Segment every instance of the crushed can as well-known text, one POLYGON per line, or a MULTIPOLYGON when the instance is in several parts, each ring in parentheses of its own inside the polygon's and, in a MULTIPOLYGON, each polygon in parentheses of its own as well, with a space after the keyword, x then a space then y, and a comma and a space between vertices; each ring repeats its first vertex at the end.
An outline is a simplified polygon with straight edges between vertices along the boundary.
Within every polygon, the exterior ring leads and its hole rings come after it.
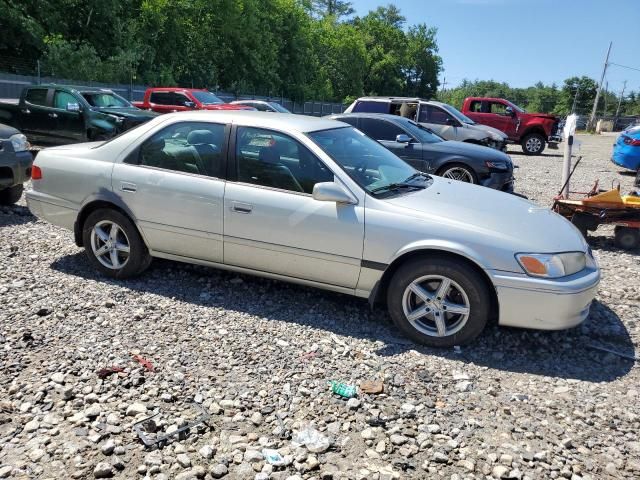
POLYGON ((332 392, 344 398, 354 398, 357 394, 357 387, 354 385, 349 385, 341 382, 331 381, 330 384, 332 388, 332 392))

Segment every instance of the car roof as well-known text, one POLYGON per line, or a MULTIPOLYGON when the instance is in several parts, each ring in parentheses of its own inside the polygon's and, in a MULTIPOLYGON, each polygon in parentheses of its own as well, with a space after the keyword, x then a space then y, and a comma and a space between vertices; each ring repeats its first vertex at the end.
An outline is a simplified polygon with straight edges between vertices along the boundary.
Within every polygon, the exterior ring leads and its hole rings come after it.
POLYGON ((416 97, 389 96, 367 96, 365 97, 360 97, 356 100, 359 101, 405 101, 422 102, 426 102, 427 100, 422 98, 416 97))
POLYGON ((113 89, 101 87, 82 86, 70 85, 64 85, 52 83, 48 84, 36 85, 30 86, 30 88, 57 88, 63 90, 74 90, 83 93, 98 93, 105 92, 114 93, 113 89))
POLYGON ((348 124, 322 117, 316 117, 285 113, 278 113, 243 110, 216 110, 212 111, 200 110, 198 111, 189 111, 172 113, 160 116, 158 118, 165 118, 170 117, 179 118, 184 121, 203 121, 208 120, 213 121, 220 120, 226 122, 231 122, 238 125, 280 130, 288 130, 304 133, 343 127, 351 127, 348 124))
POLYGON ((370 112, 357 112, 353 113, 347 113, 335 114, 325 117, 328 118, 344 117, 361 118, 371 118, 390 121, 394 123, 403 123, 412 122, 412 120, 408 118, 397 115, 390 114, 386 114, 370 112))

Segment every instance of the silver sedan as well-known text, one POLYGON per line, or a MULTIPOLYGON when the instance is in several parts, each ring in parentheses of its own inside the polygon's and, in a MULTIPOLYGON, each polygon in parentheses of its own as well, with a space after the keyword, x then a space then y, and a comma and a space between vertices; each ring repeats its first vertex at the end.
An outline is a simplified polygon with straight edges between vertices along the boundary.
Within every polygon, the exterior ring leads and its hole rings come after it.
POLYGON ((50 148, 40 152, 33 167, 33 190, 27 193, 28 206, 36 216, 73 231, 77 245, 85 247, 89 261, 104 275, 122 279, 142 273, 156 257, 211 266, 318 287, 366 298, 374 305, 385 304, 397 327, 417 342, 442 347, 462 344, 475 338, 493 317, 502 325, 542 329, 561 329, 574 326, 586 318, 600 278, 599 268, 581 234, 566 220, 521 198, 467 183, 421 174, 372 139, 346 124, 332 120, 273 113, 241 111, 186 112, 158 117, 109 141, 50 148))

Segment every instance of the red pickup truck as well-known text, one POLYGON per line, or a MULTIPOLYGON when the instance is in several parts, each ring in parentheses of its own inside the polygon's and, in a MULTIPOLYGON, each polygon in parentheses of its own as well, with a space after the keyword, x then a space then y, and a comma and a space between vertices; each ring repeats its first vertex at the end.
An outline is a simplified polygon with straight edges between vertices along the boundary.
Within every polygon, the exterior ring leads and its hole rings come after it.
POLYGON ((254 108, 226 103, 209 91, 204 89, 193 89, 173 87, 164 87, 160 88, 148 88, 145 93, 143 102, 132 102, 134 106, 142 109, 149 110, 160 113, 166 113, 195 110, 254 110, 254 108))
POLYGON ((512 142, 520 143, 525 154, 532 155, 541 154, 547 145, 551 148, 557 148, 557 144, 562 141, 561 133, 559 130, 560 118, 553 115, 537 113, 528 113, 523 109, 505 99, 480 97, 469 97, 464 100, 462 112, 477 123, 493 127, 504 132, 512 142))

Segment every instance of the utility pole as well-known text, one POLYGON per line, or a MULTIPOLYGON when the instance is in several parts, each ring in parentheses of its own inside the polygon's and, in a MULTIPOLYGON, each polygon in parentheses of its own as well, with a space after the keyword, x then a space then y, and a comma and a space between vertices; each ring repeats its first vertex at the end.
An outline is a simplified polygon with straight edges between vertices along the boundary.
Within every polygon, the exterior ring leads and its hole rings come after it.
POLYGON ((610 42, 606 56, 604 64, 601 78, 598 90, 597 92, 588 126, 589 129, 593 130, 595 127, 595 121, 597 112, 597 108, 606 72, 608 66, 608 62, 610 53, 612 46, 612 42, 610 42))
POLYGON ((623 83, 623 87, 621 91, 615 116, 616 121, 617 121, 619 114, 624 94, 625 88, 626 90, 626 85, 627 81, 625 80, 623 83))
POLYGON ((605 82, 604 94, 604 98, 603 96, 604 101, 603 112, 603 117, 606 116, 607 108, 607 103, 608 85, 608 81, 605 82))
POLYGON ((574 99, 571 112, 572 114, 575 113, 579 91, 579 83, 576 87, 576 91, 574 97, 574 99))

